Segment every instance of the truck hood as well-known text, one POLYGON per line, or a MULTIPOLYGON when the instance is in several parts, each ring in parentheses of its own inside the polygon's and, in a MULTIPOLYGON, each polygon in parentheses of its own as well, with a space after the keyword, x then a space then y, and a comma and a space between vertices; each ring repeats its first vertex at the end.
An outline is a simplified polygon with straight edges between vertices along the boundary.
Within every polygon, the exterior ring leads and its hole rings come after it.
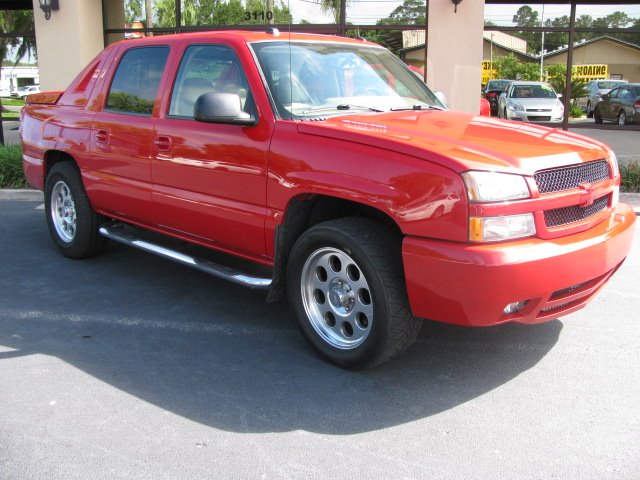
POLYGON ((607 158, 612 154, 606 145, 586 137, 556 129, 520 122, 505 121, 493 118, 448 111, 403 111, 334 117, 323 121, 298 123, 299 133, 359 143, 413 156, 437 163, 458 172, 470 170, 483 170, 502 171, 530 175, 539 170, 607 158))

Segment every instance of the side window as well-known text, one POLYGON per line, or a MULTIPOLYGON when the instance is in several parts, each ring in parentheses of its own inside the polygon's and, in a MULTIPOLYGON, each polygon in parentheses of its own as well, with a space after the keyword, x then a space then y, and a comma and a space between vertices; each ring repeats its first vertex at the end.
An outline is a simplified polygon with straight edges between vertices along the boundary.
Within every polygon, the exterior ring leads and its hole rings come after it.
POLYGON ((169 52, 169 47, 143 47, 131 49, 124 54, 115 73, 107 99, 106 109, 130 114, 151 115, 159 84, 169 52))
POLYGON ((198 97, 205 93, 213 92, 237 94, 240 98, 242 110, 251 111, 251 102, 247 82, 239 61, 233 51, 229 47, 218 45, 191 45, 185 52, 174 85, 169 111, 170 116, 194 118, 194 106, 198 97))
POLYGON ((615 89, 611 91, 609 95, 610 95, 611 98, 617 98, 619 94, 620 90, 621 89, 615 89))

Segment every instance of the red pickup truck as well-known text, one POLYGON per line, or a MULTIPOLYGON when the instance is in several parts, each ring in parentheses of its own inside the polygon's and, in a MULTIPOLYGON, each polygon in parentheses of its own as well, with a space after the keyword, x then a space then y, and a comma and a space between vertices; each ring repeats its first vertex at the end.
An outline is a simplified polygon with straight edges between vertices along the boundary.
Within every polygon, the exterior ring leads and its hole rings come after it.
POLYGON ((619 201, 620 178, 615 154, 603 144, 581 136, 544 127, 446 111, 428 87, 386 49, 366 41, 318 35, 271 32, 209 32, 156 37, 114 43, 98 55, 64 91, 31 95, 20 117, 25 172, 30 184, 45 192, 46 219, 53 240, 65 256, 78 259, 99 253, 110 238, 253 288, 264 288, 270 301, 286 296, 305 336, 324 357, 343 367, 357 368, 379 364, 407 348, 417 336, 423 318, 469 326, 487 326, 510 322, 545 322, 584 307, 621 264, 630 250, 635 213, 619 201))

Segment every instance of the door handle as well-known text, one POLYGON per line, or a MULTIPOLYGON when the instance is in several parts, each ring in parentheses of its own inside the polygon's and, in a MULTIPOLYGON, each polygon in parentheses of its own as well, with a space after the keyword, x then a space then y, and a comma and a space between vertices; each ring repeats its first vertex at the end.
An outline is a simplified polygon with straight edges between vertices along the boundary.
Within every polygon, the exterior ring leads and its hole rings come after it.
POLYGON ((167 151, 171 150, 172 146, 172 141, 170 137, 166 136, 159 136, 154 140, 154 144, 158 149, 160 151, 167 151))
POLYGON ((96 141, 100 143, 107 143, 109 139, 109 133, 107 130, 103 129, 97 129, 95 135, 96 141))

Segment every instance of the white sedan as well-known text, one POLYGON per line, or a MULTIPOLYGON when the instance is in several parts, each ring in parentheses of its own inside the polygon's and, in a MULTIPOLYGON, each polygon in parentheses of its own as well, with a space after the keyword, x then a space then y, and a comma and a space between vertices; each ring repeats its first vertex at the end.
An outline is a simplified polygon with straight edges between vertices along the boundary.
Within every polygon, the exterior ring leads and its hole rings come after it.
POLYGON ((564 114, 564 107, 559 96, 549 84, 542 82, 514 81, 510 85, 499 97, 499 102, 498 113, 499 117, 511 120, 517 120, 531 122, 562 123, 564 114))

